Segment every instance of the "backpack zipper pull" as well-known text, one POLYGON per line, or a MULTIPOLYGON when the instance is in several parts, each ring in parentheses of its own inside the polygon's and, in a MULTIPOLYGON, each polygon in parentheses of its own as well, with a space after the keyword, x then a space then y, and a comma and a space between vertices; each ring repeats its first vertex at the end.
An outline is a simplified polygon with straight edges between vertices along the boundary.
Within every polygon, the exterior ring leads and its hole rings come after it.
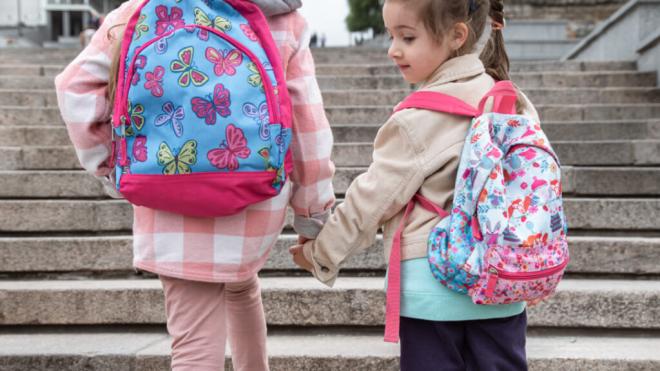
POLYGON ((128 153, 127 149, 126 128, 126 116, 122 115, 121 117, 120 115, 121 135, 119 148, 120 152, 120 164, 124 171, 129 164, 128 157, 127 159, 128 153))
POLYGON ((485 295, 488 299, 492 297, 494 293, 495 287, 496 286, 499 274, 498 270, 494 267, 491 266, 489 269, 489 276, 486 289, 485 295))

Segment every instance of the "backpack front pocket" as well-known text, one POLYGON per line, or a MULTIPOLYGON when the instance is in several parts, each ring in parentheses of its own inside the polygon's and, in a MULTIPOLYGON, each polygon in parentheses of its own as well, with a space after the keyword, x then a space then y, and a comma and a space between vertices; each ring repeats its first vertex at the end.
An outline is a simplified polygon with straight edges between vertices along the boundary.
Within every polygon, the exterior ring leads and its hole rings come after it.
POLYGON ((553 243, 542 246, 491 246, 486 253, 484 263, 484 272, 474 287, 470 289, 470 294, 475 304, 509 304, 517 302, 537 300, 546 298, 554 293, 563 275, 569 260, 567 252, 565 239, 562 237, 553 243), (548 249, 555 253, 548 254, 548 249))

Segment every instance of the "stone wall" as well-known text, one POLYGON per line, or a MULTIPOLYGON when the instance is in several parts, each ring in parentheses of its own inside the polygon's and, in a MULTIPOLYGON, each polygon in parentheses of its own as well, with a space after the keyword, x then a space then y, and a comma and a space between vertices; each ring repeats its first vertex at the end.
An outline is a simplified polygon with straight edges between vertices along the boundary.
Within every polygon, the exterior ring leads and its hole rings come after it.
POLYGON ((569 20, 569 37, 581 37, 585 35, 593 29, 596 23, 607 18, 623 5, 628 0, 513 0, 505 1, 505 12, 508 19, 562 19, 569 20))

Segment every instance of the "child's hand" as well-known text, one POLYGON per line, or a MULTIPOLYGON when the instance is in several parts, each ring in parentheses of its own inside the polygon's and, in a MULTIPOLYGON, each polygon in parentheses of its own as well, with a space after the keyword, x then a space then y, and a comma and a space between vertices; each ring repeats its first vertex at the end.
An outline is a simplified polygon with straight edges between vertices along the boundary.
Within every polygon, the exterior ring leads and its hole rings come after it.
MULTIPOLYGON (((301 244, 290 247, 289 251, 292 256, 294 262, 300 267, 312 273, 313 268, 312 264, 305 257, 303 251, 303 245, 301 244)), ((299 241, 301 238, 299 236, 299 241)))

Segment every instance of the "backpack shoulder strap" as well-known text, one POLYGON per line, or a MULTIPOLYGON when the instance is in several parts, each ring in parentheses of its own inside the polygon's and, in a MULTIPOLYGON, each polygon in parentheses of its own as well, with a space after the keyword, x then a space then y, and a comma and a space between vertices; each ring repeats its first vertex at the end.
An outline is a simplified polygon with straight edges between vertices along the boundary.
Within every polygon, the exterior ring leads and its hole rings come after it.
POLYGON ((423 109, 463 116, 472 117, 477 117, 484 113, 486 103, 489 98, 494 98, 493 105, 493 112, 511 114, 515 113, 515 105, 517 97, 517 93, 515 87, 511 81, 499 81, 494 86, 482 99, 478 108, 476 108, 465 102, 455 97, 443 93, 428 91, 419 91, 411 94, 393 109, 395 113, 402 110, 412 108, 423 109))
POLYGON ((478 110, 467 103, 455 97, 443 93, 427 91, 419 91, 411 94, 403 101, 395 107, 394 112, 397 112, 406 109, 413 108, 424 109, 458 115, 472 117, 478 116, 478 110))
POLYGON ((442 218, 449 216, 450 214, 420 194, 418 192, 407 205, 402 219, 393 237, 388 267, 386 302, 385 335, 384 341, 397 343, 399 339, 400 311, 400 280, 401 258, 401 239, 404 228, 416 203, 418 203, 425 209, 436 214, 442 218))

